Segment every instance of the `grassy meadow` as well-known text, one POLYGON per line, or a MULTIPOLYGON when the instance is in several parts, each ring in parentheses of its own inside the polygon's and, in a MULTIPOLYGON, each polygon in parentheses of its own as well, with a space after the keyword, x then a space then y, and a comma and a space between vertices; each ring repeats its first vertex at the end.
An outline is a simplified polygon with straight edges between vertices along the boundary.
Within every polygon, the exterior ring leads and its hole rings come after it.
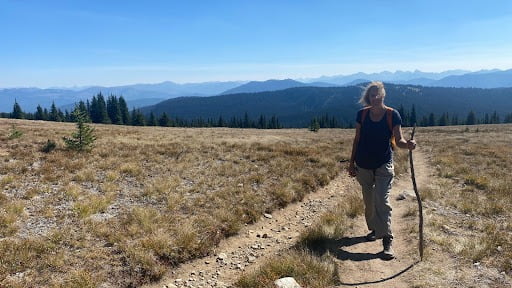
MULTIPOLYGON (((415 266, 411 272, 404 276, 410 287, 508 287, 512 273, 512 176, 512 125, 493 125, 460 126, 417 128, 415 137, 427 159, 428 168, 433 174, 428 180, 428 184, 418 187, 423 200, 425 225, 425 259, 415 266)), ((350 187, 346 192, 347 201, 340 203, 337 208, 319 217, 318 221, 302 235, 296 246, 286 253, 290 256, 268 260, 275 265, 265 265, 255 272, 242 276, 237 283, 238 287, 250 288, 259 287, 270 287, 272 279, 292 275, 303 285, 310 287, 322 287, 333 286, 351 275, 344 275, 342 270, 320 251, 314 251, 318 241, 325 243, 343 237, 354 223, 356 216, 364 214, 361 196, 356 192, 360 187, 350 187), (305 263, 312 263, 309 268, 297 270, 289 269, 282 274, 283 267, 302 267, 305 263), (300 259, 296 260, 296 254, 307 254, 300 259), (311 261, 311 252, 316 255, 311 261), (317 279, 325 279, 321 283, 317 279)), ((400 151, 395 156, 395 172, 399 175, 407 172, 409 165, 407 152, 400 151)), ((411 239, 418 239, 417 208, 401 217, 413 217, 409 233, 411 239)))
POLYGON ((242 225, 256 221, 265 213, 302 199, 304 195, 326 184, 339 173, 338 161, 349 157, 353 130, 321 129, 317 134, 304 129, 274 130, 135 127, 107 125, 93 125, 97 138, 94 147, 90 153, 69 151, 64 148, 62 137, 71 135, 76 129, 74 124, 6 119, 0 119, 0 261, 0 287, 95 287, 106 284, 122 287, 137 286, 160 279, 165 271, 185 261, 211 253, 221 239, 236 234, 242 225), (57 148, 49 153, 41 152, 48 140, 56 141, 57 148))
POLYGON ((419 287, 432 287, 436 281, 443 283, 464 283, 468 285, 480 277, 486 284, 491 283, 491 287, 503 287, 503 276, 512 274, 512 132, 512 125, 503 124, 501 125, 483 125, 462 127, 422 128, 418 136, 427 150, 425 154, 430 157, 429 161, 436 176, 428 187, 421 187, 422 194, 428 206, 426 213, 426 236, 429 254, 423 275, 438 275, 435 277, 420 279, 415 284, 419 287), (476 268, 477 271, 489 271, 487 276, 483 276, 472 270, 473 276, 461 273, 448 282, 450 270, 439 271, 439 261, 433 251, 442 251, 456 261, 457 265, 476 268))
MULTIPOLYGON (((118 287, 137 286, 159 280, 167 270, 185 261, 211 253, 220 240, 236 233, 244 224, 256 221, 265 213, 302 199, 307 194, 326 184, 340 172, 337 162, 349 157, 354 130, 321 129, 317 134, 304 129, 258 130, 253 129, 133 127, 93 124, 98 139, 92 152, 81 153, 65 150, 62 139, 75 131, 75 124, 0 119, 0 287, 96 287, 103 284, 118 287), (55 141, 58 147, 49 154, 41 151, 49 139, 55 141)), ((483 125, 417 128, 416 138, 434 173, 427 186, 419 187, 425 206, 425 258, 409 281, 413 287, 463 287, 479 277, 494 287, 500 287, 499 273, 510 275, 512 271, 512 199, 510 195, 512 188, 512 125, 483 125), (475 264, 493 270, 496 274, 461 273, 475 264), (454 275, 452 267, 461 267, 454 275)), ((356 217, 364 213, 357 184, 354 188, 335 210, 319 216, 317 222, 284 257, 270 260, 261 270, 243 276, 237 283, 237 287, 263 287, 279 277, 292 275, 307 287, 324 287, 335 284, 345 276, 328 256, 310 250, 312 243, 342 237, 356 217)), ((408 173, 407 153, 402 151, 395 156, 397 175, 408 173)), ((412 237, 418 236, 415 225, 410 232, 412 237)))

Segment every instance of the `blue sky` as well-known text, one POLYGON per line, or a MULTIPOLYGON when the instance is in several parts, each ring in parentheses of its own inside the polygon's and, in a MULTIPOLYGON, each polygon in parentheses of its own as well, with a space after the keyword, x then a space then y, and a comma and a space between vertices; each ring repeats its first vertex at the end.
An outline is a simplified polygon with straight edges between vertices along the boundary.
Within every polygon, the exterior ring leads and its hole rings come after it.
POLYGON ((503 70, 512 68, 512 0, 472 1, 428 0, 422 1, 408 0, 384 1, 268 0, 138 1, 91 0, 87 1, 20 1, 0 0, 0 88, 15 87, 64 87, 94 85, 108 86, 169 81, 180 83, 237 80, 295 79, 313 77, 401 70, 419 70, 427 72, 438 72, 454 69, 476 70, 497 68, 503 70))

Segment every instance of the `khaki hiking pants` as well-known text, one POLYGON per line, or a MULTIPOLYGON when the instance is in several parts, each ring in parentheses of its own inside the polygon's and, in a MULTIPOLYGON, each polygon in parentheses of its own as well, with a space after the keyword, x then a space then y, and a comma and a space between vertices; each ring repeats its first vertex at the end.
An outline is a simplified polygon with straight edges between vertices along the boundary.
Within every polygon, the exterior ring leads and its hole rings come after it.
POLYGON ((367 224, 369 230, 375 231, 375 235, 378 240, 386 236, 393 237, 391 229, 391 215, 392 209, 389 198, 390 193, 394 177, 394 169, 393 162, 391 161, 374 170, 372 169, 365 169, 358 167, 358 170, 356 178, 362 187, 363 198, 365 206, 365 216, 367 224))

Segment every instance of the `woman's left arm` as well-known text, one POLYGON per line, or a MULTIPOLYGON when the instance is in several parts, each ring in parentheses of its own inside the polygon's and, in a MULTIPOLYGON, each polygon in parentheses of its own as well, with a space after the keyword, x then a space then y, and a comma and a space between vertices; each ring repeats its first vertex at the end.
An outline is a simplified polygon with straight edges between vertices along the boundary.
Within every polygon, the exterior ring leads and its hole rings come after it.
POLYGON ((416 141, 414 140, 406 140, 403 136, 401 125, 397 125, 393 127, 393 135, 395 138, 396 143, 398 147, 403 149, 414 150, 416 147, 416 141))

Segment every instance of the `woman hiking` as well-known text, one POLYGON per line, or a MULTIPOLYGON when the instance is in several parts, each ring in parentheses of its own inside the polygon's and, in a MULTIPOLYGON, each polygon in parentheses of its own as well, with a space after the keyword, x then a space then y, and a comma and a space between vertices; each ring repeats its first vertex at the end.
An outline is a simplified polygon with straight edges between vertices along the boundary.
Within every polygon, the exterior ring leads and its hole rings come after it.
POLYGON ((366 87, 359 101, 365 107, 357 112, 356 121, 356 129, 348 171, 350 176, 355 177, 362 187, 363 198, 365 207, 365 218, 370 233, 365 237, 369 242, 378 239, 382 239, 383 247, 382 258, 387 261, 394 258, 392 246, 393 235, 391 227, 391 213, 392 209, 389 198, 394 176, 393 155, 393 149, 395 145, 400 148, 412 150, 416 149, 416 142, 412 140, 405 140, 401 129, 402 119, 397 110, 387 107, 384 103, 386 93, 382 82, 371 82, 366 87))

